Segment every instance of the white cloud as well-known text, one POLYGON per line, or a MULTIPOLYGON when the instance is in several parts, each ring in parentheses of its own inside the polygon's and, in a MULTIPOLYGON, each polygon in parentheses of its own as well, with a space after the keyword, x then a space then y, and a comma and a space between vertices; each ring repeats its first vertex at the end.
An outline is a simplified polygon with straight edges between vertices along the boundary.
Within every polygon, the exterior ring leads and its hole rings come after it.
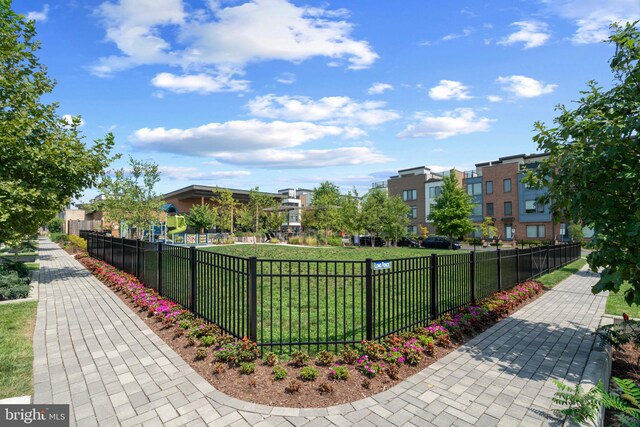
MULTIPOLYGON (((73 118, 75 117, 70 114, 66 114, 62 116, 62 118, 70 127, 73 123, 73 118)), ((81 127, 85 125, 85 121, 80 117, 78 116, 75 116, 80 118, 80 122, 78 127, 81 127)))
POLYGON ((234 151, 247 152, 253 156, 254 150, 293 147, 312 141, 319 140, 326 137, 348 137, 351 130, 339 127, 319 125, 306 122, 284 122, 280 121, 266 122, 253 119, 244 121, 232 121, 221 123, 212 123, 189 129, 142 128, 134 132, 130 139, 135 147, 140 149, 181 154, 195 156, 216 157, 216 153, 224 151, 234 151))
POLYGON ((296 82, 296 75, 292 73, 288 72, 283 72, 276 80, 276 81, 282 84, 292 84, 296 82))
POLYGON ((376 82, 369 88, 367 92, 369 95, 380 94, 388 90, 392 90, 394 89, 392 85, 391 84, 376 82))
POLYGON ((411 124, 397 135, 400 138, 426 138, 445 139, 453 136, 478 132, 487 132, 490 128, 490 123, 495 120, 484 117, 477 117, 476 113, 470 108, 459 108, 452 111, 447 111, 441 116, 435 116, 424 113, 416 113, 417 123, 411 124))
POLYGON ((468 92, 469 88, 461 83, 462 82, 447 80, 440 80, 438 85, 429 89, 429 96, 434 100, 448 100, 452 99, 459 100, 467 100, 472 98, 468 92))
POLYGON ((285 0, 252 0, 224 7, 221 2, 208 2, 209 10, 186 11, 182 0, 120 0, 114 3, 106 2, 99 7, 99 13, 103 19, 106 29, 106 38, 116 44, 121 54, 100 58, 92 70, 95 75, 104 76, 139 65, 156 64, 179 66, 186 70, 201 70, 212 66, 215 73, 230 76, 243 73, 245 66, 250 63, 278 60, 299 62, 318 56, 329 58, 331 62, 346 61, 349 69, 358 69, 370 67, 378 57, 367 42, 352 38, 353 25, 346 21, 348 15, 344 9, 330 10, 320 7, 298 7, 285 0))
POLYGON ((550 10, 564 18, 574 21, 577 29, 571 40, 576 44, 598 43, 607 39, 610 34, 609 25, 614 22, 624 23, 625 22, 631 22, 640 19, 640 3, 636 0, 543 0, 550 10))
POLYGON ((495 103, 501 102, 503 99, 501 96, 497 95, 490 95, 486 97, 490 102, 495 103))
POLYGON ((445 152, 445 150, 441 148, 435 148, 431 150, 433 151, 431 152, 445 152))
POLYGON ((49 5, 48 4, 44 4, 43 9, 42 11, 32 11, 27 13, 25 17, 29 20, 34 20, 37 22, 46 22, 48 18, 49 9, 49 5))
POLYGON ((541 46, 545 44, 550 39, 550 35, 548 31, 548 27, 546 23, 534 21, 519 21, 511 24, 511 26, 519 28, 517 31, 498 41, 497 43, 503 45, 512 45, 518 43, 524 43, 524 49, 528 49, 541 46))
POLYGON ((503 85, 503 90, 511 93, 517 97, 524 98, 531 98, 536 97, 553 92, 557 86, 556 84, 547 84, 529 77, 518 75, 514 75, 510 76, 500 76, 496 81, 503 85))
POLYGON ((266 118, 292 120, 315 121, 321 121, 331 124, 378 125, 399 118, 398 114, 390 110, 382 109, 386 104, 381 101, 373 101, 357 102, 348 97, 342 96, 326 97, 316 100, 302 96, 277 96, 273 94, 263 95, 248 101, 247 107, 252 115, 266 118))
POLYGON ((289 150, 270 149, 253 152, 224 152, 216 153, 215 157, 219 162, 237 165, 250 166, 262 168, 292 169, 303 168, 314 168, 349 165, 358 165, 380 163, 384 163, 392 159, 368 147, 344 147, 333 149, 289 150))
POLYGON ((232 171, 202 171, 197 168, 193 167, 169 166, 159 166, 159 170, 164 178, 165 177, 182 181, 222 180, 244 177, 251 175, 251 172, 242 170, 232 171))
POLYGON ((206 94, 214 92, 233 91, 244 91, 248 90, 249 81, 243 80, 237 80, 228 75, 219 74, 215 76, 205 74, 185 75, 179 76, 169 73, 164 72, 156 75, 151 82, 155 87, 177 93, 185 93, 192 92, 206 94))
POLYGON ((473 27, 465 27, 467 28, 463 29, 462 33, 452 33, 448 34, 443 37, 442 38, 443 41, 448 41, 453 40, 459 38, 466 37, 472 34, 475 30, 473 27))

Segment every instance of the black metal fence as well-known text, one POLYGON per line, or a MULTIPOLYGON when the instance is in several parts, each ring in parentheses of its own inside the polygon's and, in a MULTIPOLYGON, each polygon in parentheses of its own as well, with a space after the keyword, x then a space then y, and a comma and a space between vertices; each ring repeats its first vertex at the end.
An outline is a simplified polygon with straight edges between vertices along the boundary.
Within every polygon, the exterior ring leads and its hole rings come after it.
POLYGON ((525 280, 536 277, 559 268, 580 257, 580 244, 568 244, 520 249, 427 256, 379 261, 275 260, 236 257, 200 249, 110 237, 98 233, 82 231, 81 236, 87 240, 89 254, 137 277, 146 285, 236 337, 250 337, 261 346, 281 351, 304 347, 311 350, 381 338, 428 322, 444 314, 475 303, 497 291, 506 290, 525 280))

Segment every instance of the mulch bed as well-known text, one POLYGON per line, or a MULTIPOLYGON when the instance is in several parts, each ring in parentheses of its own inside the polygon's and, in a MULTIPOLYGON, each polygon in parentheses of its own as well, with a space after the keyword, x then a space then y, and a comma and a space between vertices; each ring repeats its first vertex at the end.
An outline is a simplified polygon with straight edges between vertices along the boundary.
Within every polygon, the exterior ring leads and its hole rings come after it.
MULTIPOLYGON (((298 408, 325 407, 355 401, 384 391, 422 370, 456 349, 478 334, 468 335, 454 342, 452 347, 448 348, 435 347, 435 357, 425 356, 417 366, 409 366, 405 364, 400 367, 398 379, 393 380, 383 373, 378 374, 375 378, 369 379, 356 370, 355 365, 346 365, 350 372, 348 381, 328 381, 329 367, 315 366, 319 372, 318 380, 311 382, 302 382, 299 392, 292 394, 286 392, 285 388, 293 378, 297 378, 300 369, 287 364, 288 377, 280 382, 273 379, 272 369, 259 359, 256 363, 255 373, 248 375, 241 375, 239 368, 233 368, 214 362, 212 352, 204 359, 197 359, 196 354, 196 346, 191 345, 180 329, 167 325, 155 317, 149 317, 147 311, 143 311, 121 292, 115 292, 143 321, 197 372, 217 389, 228 395, 241 400, 272 406, 280 406, 298 408), (327 384, 331 392, 320 392, 321 384, 327 384)), ((544 291, 510 311, 509 315, 541 296, 544 291)), ((492 326, 495 322, 486 326, 485 330, 492 326)))
MULTIPOLYGON (((615 377, 623 379, 632 379, 636 384, 640 384, 640 350, 635 349, 633 345, 630 343, 623 346, 624 351, 613 350, 612 359, 612 378, 615 377)), ((612 410, 606 410, 604 425, 607 426, 619 426, 621 425, 613 414, 612 410)), ((615 385, 612 380, 609 385, 611 387, 615 385)))

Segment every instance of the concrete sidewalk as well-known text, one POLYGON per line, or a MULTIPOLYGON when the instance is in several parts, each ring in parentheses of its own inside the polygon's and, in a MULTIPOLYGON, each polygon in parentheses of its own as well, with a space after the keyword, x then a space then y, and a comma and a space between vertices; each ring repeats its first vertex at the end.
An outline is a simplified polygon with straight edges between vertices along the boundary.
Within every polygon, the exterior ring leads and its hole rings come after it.
POLYGON ((166 344, 159 338, 110 290, 91 275, 74 259, 47 239, 40 241, 40 301, 34 338, 34 403, 71 403, 72 425, 88 426, 93 425, 165 425, 169 426, 196 425, 296 425, 321 426, 325 425, 514 426, 560 425, 562 421, 553 417, 551 399, 556 389, 550 379, 574 383, 583 381, 586 367, 589 377, 597 376, 606 359, 598 351, 592 331, 599 325, 607 297, 591 295, 590 288, 597 280, 597 274, 580 271, 511 317, 502 321, 423 371, 387 391, 359 401, 327 408, 307 409, 272 407, 240 401, 222 394, 201 377, 166 344))

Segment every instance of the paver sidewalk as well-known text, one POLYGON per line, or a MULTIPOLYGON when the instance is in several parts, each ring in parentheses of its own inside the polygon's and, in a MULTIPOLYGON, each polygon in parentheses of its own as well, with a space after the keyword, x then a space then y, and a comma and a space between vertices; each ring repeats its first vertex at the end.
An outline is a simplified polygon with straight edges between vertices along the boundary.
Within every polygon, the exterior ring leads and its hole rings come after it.
POLYGON ((110 290, 96 279, 75 260, 47 239, 40 240, 40 301, 34 338, 34 403, 71 403, 71 425, 146 425, 188 426, 203 425, 281 425, 338 426, 361 425, 478 426, 561 425, 551 413, 551 399, 556 389, 550 378, 573 383, 581 380, 596 342, 591 332, 599 325, 607 297, 591 295, 590 289, 598 276, 585 270, 574 275, 509 318, 504 320, 423 371, 387 391, 359 401, 327 408, 305 409, 271 407, 240 401, 222 394, 196 373, 110 290))

